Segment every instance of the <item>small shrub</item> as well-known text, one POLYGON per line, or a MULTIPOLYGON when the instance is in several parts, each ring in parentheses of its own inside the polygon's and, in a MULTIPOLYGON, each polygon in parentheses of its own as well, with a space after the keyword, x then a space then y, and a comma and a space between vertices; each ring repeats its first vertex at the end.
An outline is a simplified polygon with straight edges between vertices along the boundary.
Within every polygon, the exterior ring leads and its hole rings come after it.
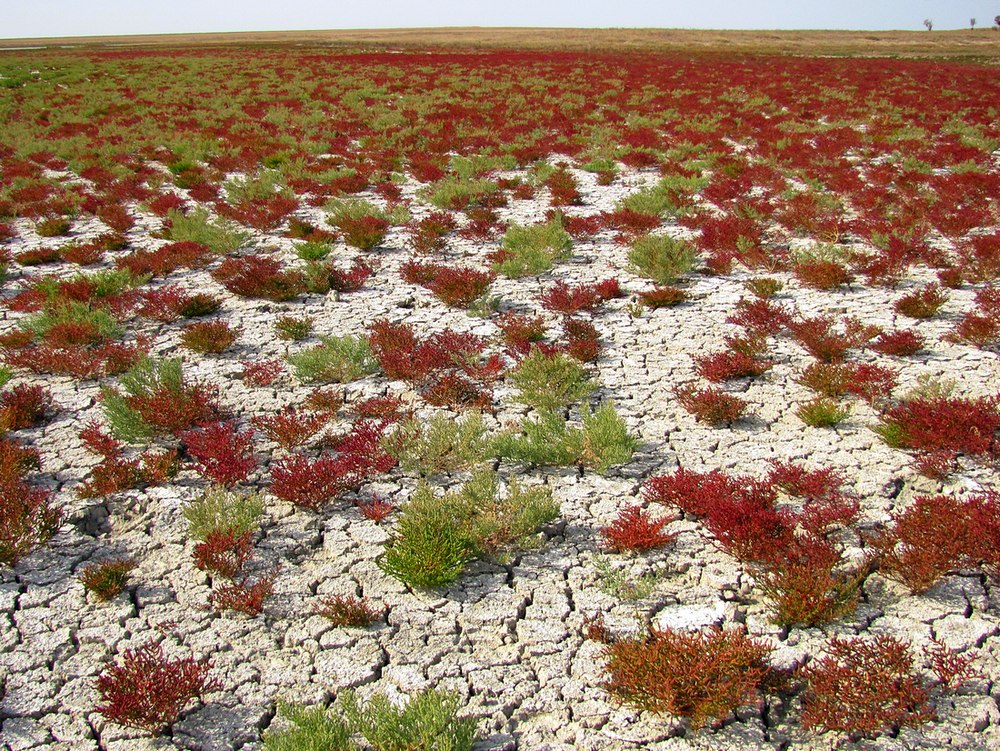
POLYGON ((239 329, 233 329, 224 321, 212 321, 198 322, 185 327, 181 333, 181 343, 188 349, 203 354, 217 354, 223 352, 235 342, 239 335, 239 329))
POLYGON ((405 281, 425 287, 436 297, 450 307, 467 308, 484 295, 495 278, 495 274, 468 268, 453 267, 444 264, 410 261, 402 265, 400 271, 405 281))
POLYGON ((777 334, 789 326, 792 322, 791 316, 779 307, 765 299, 750 300, 742 299, 736 304, 736 312, 726 318, 727 322, 744 328, 749 334, 759 337, 777 334))
POLYGON ((228 486, 243 482, 257 466, 253 451, 253 430, 239 431, 234 420, 213 422, 196 429, 181 433, 179 437, 185 445, 188 453, 194 459, 196 468, 201 474, 216 483, 228 486))
POLYGON ((285 315, 279 318, 275 323, 275 327, 278 337, 283 340, 300 341, 307 338, 312 333, 313 327, 313 318, 306 316, 300 318, 285 315))
POLYGON ((565 343, 561 347, 569 356, 581 362, 595 362, 600 354, 600 346, 599 335, 596 328, 589 321, 573 318, 566 318, 563 323, 565 335, 565 343))
POLYGON ((570 427, 563 416, 555 412, 544 410, 540 411, 536 419, 522 423, 518 432, 510 431, 502 433, 495 439, 494 450, 499 457, 541 465, 567 466, 576 463, 602 473, 607 472, 612 466, 630 461, 639 441, 629 433, 624 422, 609 401, 594 412, 584 409, 581 415, 583 428, 570 427))
POLYGON ((338 707, 352 730, 361 734, 373 748, 382 751, 471 751, 477 739, 475 718, 461 718, 457 716, 461 701, 457 694, 429 689, 411 696, 405 706, 399 707, 383 695, 375 695, 364 706, 360 705, 354 692, 345 692, 338 700, 338 707))
POLYGON ((599 530, 607 548, 613 552, 640 551, 653 549, 667 545, 676 539, 676 535, 662 531, 664 527, 670 522, 670 518, 653 519, 639 506, 628 506, 620 510, 618 517, 609 525, 599 530))
POLYGON ((329 288, 339 293, 347 293, 359 290, 370 277, 375 273, 376 267, 368 262, 361 260, 356 260, 349 269, 344 270, 332 265, 327 266, 329 288))
POLYGON ((976 311, 971 311, 964 314, 956 324, 953 330, 946 338, 951 341, 962 342, 978 347, 983 347, 1000 340, 1000 318, 996 315, 984 315, 976 311))
POLYGON ((137 565, 136 561, 129 559, 117 559, 106 561, 86 567, 82 572, 79 577, 86 590, 92 593, 99 601, 104 602, 111 600, 123 591, 130 573, 137 565))
POLYGON ((621 289, 616 279, 609 279, 599 283, 571 286, 561 281, 557 282, 543 293, 541 299, 542 304, 545 309, 568 316, 583 311, 592 311, 607 300, 622 296, 621 289))
POLYGON ((0 565, 16 565, 18 561, 55 534, 62 519, 62 512, 51 505, 51 492, 38 487, 34 487, 25 481, 24 476, 28 471, 39 468, 39 458, 36 450, 23 448, 15 442, 0 437, 0 565))
POLYGON ((720 721, 740 706, 752 702, 770 672, 766 661, 771 647, 748 638, 742 632, 714 630, 706 632, 687 632, 653 627, 646 636, 614 640, 603 648, 609 677, 603 688, 620 700, 643 710, 690 718, 691 728, 696 730, 713 721, 720 721))
POLYGON ((669 285, 675 282, 678 278, 692 269, 697 258, 696 249, 685 240, 665 235, 655 235, 649 234, 632 242, 628 258, 638 274, 650 279, 660 285, 669 285))
POLYGON ((271 386, 284 372, 284 361, 276 358, 253 361, 240 361, 243 368, 241 375, 242 380, 248 385, 260 387, 271 386))
POLYGON ((574 359, 562 354, 546 355, 536 348, 517 365, 510 375, 511 383, 520 391, 515 398, 518 402, 540 410, 556 410, 586 398, 592 394, 597 387, 596 383, 587 377, 586 369, 574 359))
POLYGON ((997 441, 997 432, 1000 428, 1000 397, 982 397, 977 399, 957 398, 945 396, 917 396, 886 410, 874 431, 891 447, 931 453, 940 452, 985 457, 996 456, 1000 451, 997 441))
POLYGON ((212 272, 212 276, 231 292, 242 297, 283 301, 294 299, 305 290, 305 281, 301 272, 290 270, 283 270, 280 261, 270 256, 252 255, 243 257, 228 257, 212 272))
POLYGON ((211 599, 213 607, 219 612, 229 610, 245 614, 252 617, 260 614, 263 610, 263 601, 273 593, 273 587, 277 574, 277 568, 268 574, 259 578, 256 582, 251 583, 248 578, 238 581, 233 581, 220 587, 213 592, 211 599))
POLYGON ((913 356, 924 349, 924 338, 913 330, 905 329, 900 329, 894 331, 882 332, 870 345, 871 349, 882 354, 900 357, 913 356))
POLYGON ((364 199, 341 199, 327 203, 326 210, 331 213, 327 216, 327 221, 338 228, 346 244, 364 251, 373 249, 383 241, 393 220, 407 221, 401 213, 390 214, 364 199))
POLYGON ((769 277, 760 277, 749 280, 745 283, 745 287, 753 293, 759 300, 767 300, 775 296, 783 289, 784 285, 782 281, 769 277))
POLYGON ((72 225, 71 221, 62 217, 50 217, 36 223, 35 230, 40 237, 52 237, 69 235, 72 225))
POLYGON ((393 503, 376 495, 367 502, 358 502, 357 507, 359 511, 365 518, 375 522, 380 522, 387 518, 396 508, 393 503))
POLYGON ((381 612, 365 600, 352 595, 338 595, 322 598, 313 611, 324 617, 335 627, 350 627, 365 628, 369 626, 381 617, 381 612))
POLYGON ((13 387, 9 390, 0 394, 0 433, 7 430, 15 430, 32 427, 42 423, 53 408, 53 402, 50 392, 42 386, 22 384, 13 387))
POLYGON ((494 556, 503 549, 520 544, 558 514, 558 505, 552 502, 550 489, 541 487, 525 490, 512 479, 505 494, 501 496, 499 480, 495 472, 486 467, 475 472, 461 490, 436 496, 430 486, 422 482, 400 514, 395 531, 379 564, 386 572, 412 587, 433 588, 447 584, 459 577, 468 561, 478 556, 494 556))
POLYGON ((213 391, 204 386, 188 384, 184 379, 180 359, 170 359, 158 361, 147 358, 135 365, 120 379, 124 394, 111 387, 102 388, 101 398, 108 423, 114 435, 120 439, 132 443, 142 442, 161 432, 177 434, 200 422, 209 422, 217 419, 218 409, 215 404, 213 391))
POLYGON ((572 240, 559 221, 554 220, 541 224, 526 226, 512 224, 505 233, 500 250, 494 257, 494 269, 508 278, 519 278, 527 276, 536 276, 551 269, 556 261, 569 257, 572 246, 572 240))
POLYGON ((302 259, 308 261, 322 261, 332 252, 333 248, 332 243, 324 242, 303 242, 293 244, 297 256, 302 259))
POLYGON ((714 383, 748 377, 756 377, 763 374, 772 367, 772 362, 732 349, 728 349, 716 353, 703 355, 695 358, 696 370, 703 378, 714 383))
POLYGON ((955 569, 985 567, 994 570, 1000 555, 992 551, 1000 539, 1000 498, 994 493, 982 493, 962 501, 946 496, 918 496, 912 505, 892 515, 892 526, 884 530, 874 542, 874 548, 880 552, 879 567, 885 575, 906 585, 913 594, 921 594, 936 584, 945 575, 955 569))
POLYGON ((423 192, 424 197, 433 205, 440 209, 464 210, 494 202, 492 196, 500 190, 496 182, 486 179, 470 179, 454 176, 445 176, 435 182, 423 192))
POLYGON ((260 429, 271 439, 287 450, 304 445, 331 419, 331 414, 327 412, 314 413, 303 411, 299 411, 292 407, 288 407, 274 415, 257 417, 253 418, 253 425, 260 429))
POLYGON ((544 321, 539 315, 533 318, 511 312, 507 312, 500 315, 496 322, 497 326, 501 330, 503 340, 507 345, 509 351, 516 356, 523 356, 529 354, 533 344, 539 342, 545 338, 546 328, 544 321))
POLYGON ((264 509, 264 501, 261 495, 254 493, 250 494, 237 491, 230 491, 214 485, 184 507, 183 514, 188 523, 188 533, 191 538, 203 542, 207 541, 211 534, 217 532, 230 532, 237 536, 256 531, 259 526, 259 521, 264 509))
POLYGON ((792 270, 796 278, 805 286, 821 290, 829 290, 849 284, 854 279, 849 271, 840 263, 830 260, 809 259, 796 262, 792 270))
POLYGON ((249 235, 232 223, 220 218, 211 219, 205 209, 197 209, 186 214, 172 208, 167 215, 167 233, 173 242, 194 242, 206 247, 213 253, 220 255, 226 255, 242 247, 249 240, 249 235))
POLYGON ((825 397, 819 397, 802 404, 796 409, 796 416, 809 426, 819 428, 834 427, 847 418, 851 411, 849 407, 840 405, 836 400, 825 397))
POLYGON ((206 536, 204 540, 196 545, 193 552, 196 565, 199 569, 211 572, 228 579, 232 579, 241 572, 253 553, 252 532, 248 531, 241 533, 238 528, 232 527, 227 529, 212 530, 206 536))
POLYGON ((278 716, 288 725, 283 729, 279 730, 272 727, 263 736, 264 748, 268 751, 351 751, 357 747, 351 739, 352 733, 345 721, 322 707, 309 708, 279 703, 278 716))
POLYGON ((427 216, 421 219, 410 227, 410 238, 411 246, 416 253, 425 254, 443 250, 447 245, 447 236, 457 229, 457 224, 448 212, 433 212, 427 216))
POLYGON ((470 413, 457 420, 441 414, 435 414, 428 420, 411 419, 401 424, 389 440, 388 450, 396 457, 404 470, 408 472, 415 472, 425 477, 444 472, 451 472, 468 468, 482 462, 489 454, 490 444, 482 417, 477 413, 470 413))
POLYGON ((682 289, 670 286, 663 286, 639 293, 639 297, 643 305, 652 309, 657 309, 665 307, 673 307, 683 302, 688 299, 687 293, 682 289))
POLYGON ((753 573, 758 585, 771 607, 771 621, 782 626, 816 626, 832 622, 855 611, 860 595, 860 588, 870 569, 868 560, 856 566, 845 565, 841 554, 828 539, 807 534, 793 537, 761 570, 753 573))
POLYGON ((343 383, 355 380, 376 372, 378 366, 368 341, 363 337, 354 336, 334 337, 319 336, 321 344, 311 349, 287 356, 287 360, 294 370, 297 377, 304 382, 343 383))
POLYGON ((557 206, 575 205, 581 203, 581 196, 578 189, 578 185, 572 174, 564 167, 559 167, 545 179, 544 186, 550 190, 550 205, 557 206))
POLYGON ((134 650, 124 650, 121 664, 110 666, 98 676, 95 686, 103 702, 95 708, 104 718, 117 724, 138 729, 155 736, 176 721, 187 704, 204 694, 221 688, 220 682, 208 679, 211 663, 197 662, 190 658, 175 660, 167 660, 160 645, 149 642, 134 650))
POLYGON ((716 388, 697 389, 692 386, 675 389, 675 394, 682 406, 700 422, 715 426, 738 420, 743 416, 749 403, 740 398, 716 388))
POLYGON ((882 732, 901 727, 919 727, 935 717, 927 690, 914 668, 914 658, 908 646, 891 635, 884 634, 871 639, 842 639, 835 637, 828 643, 826 656, 813 660, 798 671, 807 684, 803 699, 802 723, 805 727, 845 733, 853 737, 873 737, 882 732))
POLYGON ((899 298, 894 305, 894 310, 901 315, 916 319, 925 319, 934 316, 938 311, 948 300, 947 294, 937 285, 931 284, 899 298))

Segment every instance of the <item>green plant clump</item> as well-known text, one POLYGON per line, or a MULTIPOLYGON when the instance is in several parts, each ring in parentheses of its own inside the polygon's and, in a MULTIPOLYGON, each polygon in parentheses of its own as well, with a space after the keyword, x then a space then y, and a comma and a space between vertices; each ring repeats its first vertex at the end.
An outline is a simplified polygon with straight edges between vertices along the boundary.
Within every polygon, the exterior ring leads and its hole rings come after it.
POLYGON ((411 696, 403 707, 396 706, 383 695, 374 695, 364 706, 360 705, 355 693, 347 692, 339 698, 338 705, 351 728, 362 735, 376 751, 470 751, 477 738, 475 718, 456 716, 461 704, 457 693, 429 689, 411 696))
POLYGON ((387 450, 398 460, 404 471, 417 473, 425 477, 440 473, 466 469, 481 462, 489 455, 490 445, 482 415, 477 412, 472 412, 457 420, 441 414, 435 414, 427 421, 413 418, 403 423, 387 442, 387 450))
POLYGON ((558 508, 547 487, 524 489, 512 478, 504 495, 500 494, 500 482, 496 472, 487 467, 476 471, 461 490, 437 496, 429 484, 422 482, 402 510, 395 532, 379 564, 386 572, 412 587, 431 588, 442 586, 458 578, 468 562, 477 557, 496 556, 504 549, 522 544, 544 524, 557 516, 558 508))
POLYGON ((351 739, 352 733, 346 722, 331 711, 319 706, 313 707, 306 707, 281 703, 278 708, 279 717, 289 724, 287 728, 280 730, 269 729, 263 736, 264 747, 270 751, 348 751, 356 747, 351 739))
POLYGON ((561 414, 548 410, 541 410, 536 419, 522 423, 519 430, 502 433, 494 440, 494 451, 498 457, 540 465, 565 466, 576 464, 591 468, 600 473, 606 472, 614 465, 628 463, 638 445, 638 440, 628 432, 627 427, 610 402, 606 403, 593 412, 585 408, 581 413, 582 427, 571 426, 561 414))
POLYGON ((321 345, 286 357, 294 369, 297 377, 305 382, 338 383, 353 381, 375 372, 379 368, 366 338, 356 336, 330 337, 320 336, 321 345))
POLYGON ((661 285, 668 285, 673 283, 682 275, 692 269, 696 260, 696 249, 685 240, 665 235, 657 235, 649 234, 637 239, 632 243, 628 258, 639 274, 661 285))
POLYGON ((597 386, 595 382, 587 377, 586 369, 579 361, 561 352, 549 357, 536 348, 517 365, 510 378, 520 392, 516 398, 518 402, 540 410, 556 410, 588 397, 593 393, 597 386))
POLYGON ((801 405, 796 409, 796 414, 803 422, 812 427, 833 427, 837 425, 850 415, 850 407, 841 405, 831 398, 819 397, 801 405))
POLYGON ((248 233, 238 229, 233 223, 221 218, 211 218, 207 210, 199 209, 186 214, 173 209, 168 212, 169 230, 169 239, 176 242, 187 241, 197 242, 207 246, 216 254, 223 255, 233 252, 247 243, 249 239, 248 233))
POLYGON ((498 260, 494 265, 495 270, 509 278, 517 278, 537 275, 551 269, 555 262, 569 257, 572 247, 572 239, 558 220, 554 220, 541 224, 525 226, 513 224, 508 228, 504 236, 498 260))
POLYGON ((203 542, 214 532, 229 532, 237 537, 257 529, 264 509, 264 499, 260 494, 229 491, 220 486, 213 486, 183 508, 183 514, 188 523, 188 534, 192 539, 203 542))

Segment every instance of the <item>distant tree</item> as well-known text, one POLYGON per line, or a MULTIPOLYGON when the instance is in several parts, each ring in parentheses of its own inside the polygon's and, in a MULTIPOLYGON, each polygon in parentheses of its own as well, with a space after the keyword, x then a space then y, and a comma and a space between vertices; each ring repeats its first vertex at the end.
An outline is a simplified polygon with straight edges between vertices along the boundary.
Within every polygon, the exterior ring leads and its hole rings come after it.
POLYGON ((974 29, 976 25, 976 18, 970 18, 970 29, 974 29))
POLYGON ((933 27, 933 20, 928 18, 926 18, 923 22, 924 26, 926 27, 928 31, 932 31, 933 27))
POLYGON ((996 29, 996 30, 1000 30, 1000 15, 998 15, 994 18, 994 22, 996 29))

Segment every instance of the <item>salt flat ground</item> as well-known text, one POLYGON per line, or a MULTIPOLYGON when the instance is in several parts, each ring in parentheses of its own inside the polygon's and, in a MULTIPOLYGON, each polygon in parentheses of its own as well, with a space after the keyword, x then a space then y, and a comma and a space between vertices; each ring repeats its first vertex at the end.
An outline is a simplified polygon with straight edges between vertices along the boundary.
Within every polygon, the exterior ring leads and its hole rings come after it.
MULTIPOLYGON (((599 531, 627 504, 638 502, 644 480, 678 467, 762 476, 776 459, 838 470, 862 504, 862 527, 875 528, 920 494, 960 494, 992 485, 994 469, 972 464, 942 484, 916 475, 908 453, 887 447, 872 430, 878 415, 861 400, 836 429, 807 428, 794 411, 812 395, 795 377, 812 360, 789 337, 776 339, 771 371, 725 386, 748 401, 750 417, 716 429, 699 423, 681 407, 672 390, 697 380, 694 357, 720 349, 735 328, 726 322, 753 276, 767 275, 785 283, 775 303, 800 315, 846 314, 886 328, 914 326, 893 311, 893 300, 934 277, 929 269, 915 268, 896 290, 857 283, 826 292, 807 288, 786 272, 691 273, 683 280, 690 300, 674 308, 639 310, 635 295, 653 286, 630 268, 627 248, 606 229, 574 245, 572 256, 541 277, 494 282, 504 308, 540 314, 557 327, 557 317, 539 307, 538 294, 559 279, 576 285, 617 277, 627 296, 609 301, 592 315, 603 348, 593 368, 601 400, 611 400, 641 444, 632 461, 606 472, 502 463, 501 475, 548 486, 559 505, 559 519, 546 526, 536 548, 514 553, 505 561, 476 562, 457 582, 439 591, 412 591, 377 567, 393 524, 364 519, 352 501, 375 494, 403 506, 417 482, 398 468, 315 514, 269 496, 253 565, 260 573, 280 565, 274 593, 258 617, 212 611, 210 579, 195 567, 182 509, 205 485, 191 468, 165 486, 118 493, 106 500, 80 500, 74 491, 97 459, 83 449, 78 433, 89 421, 103 419, 96 383, 18 374, 16 382, 46 384, 58 406, 53 421, 20 434, 42 452, 42 466, 55 480, 67 520, 53 540, 2 574, 0 640, 3 667, 2 742, 9 749, 254 749, 274 717, 276 701, 323 703, 347 687, 401 697, 427 687, 456 690, 467 714, 478 718, 483 749, 748 749, 829 747, 830 737, 805 734, 794 721, 797 706, 751 704, 718 728, 684 736, 677 721, 619 706, 603 689, 602 646, 583 637, 585 619, 599 613, 616 633, 639 632, 646 622, 678 627, 741 627, 775 647, 772 662, 790 666, 819 653, 830 636, 892 634, 921 646, 934 637, 975 657, 982 676, 937 706, 938 719, 921 728, 844 747, 873 749, 932 748, 992 749, 1000 743, 996 682, 1000 675, 1000 594, 979 572, 956 572, 919 597, 876 573, 868 579, 856 612, 822 628, 774 627, 749 571, 717 547, 698 523, 675 518, 668 527, 678 540, 662 550, 627 557, 603 551, 599 531), (95 677, 114 656, 162 632, 169 654, 210 658, 222 687, 191 708, 166 737, 153 740, 106 722, 96 712, 95 677), (139 562, 126 593, 103 605, 88 597, 77 576, 87 563, 125 554, 139 562), (356 593, 387 609, 387 617, 365 630, 335 628, 311 610, 319 596, 356 593), (634 581, 655 572, 655 587, 637 601, 609 584, 616 573, 634 581)), ((220 356, 198 356, 179 347, 176 327, 157 330, 153 354, 183 357, 186 376, 219 387, 221 405, 241 422, 300 403, 313 388, 287 373, 272 387, 251 387, 241 379, 242 361, 280 357, 316 344, 280 341, 272 324, 280 314, 310 315, 323 335, 362 334, 377 317, 410 324, 422 335, 449 328, 495 338, 496 324, 444 306, 424 289, 402 282, 397 268, 409 255, 404 231, 396 227, 376 252, 379 269, 360 291, 274 303, 236 298, 203 270, 177 272, 175 282, 223 297, 222 317, 242 332, 237 344, 220 356)), ((927 352, 906 359, 866 353, 864 358, 899 370, 899 394, 918 385, 921 378, 953 379, 961 396, 993 395, 1000 390, 996 353, 942 340, 973 302, 972 288, 955 289, 940 314, 916 325, 928 341, 927 352)), ((594 174, 573 169, 583 197, 572 215, 596 214, 658 178, 654 171, 624 170, 611 186, 598 185, 594 174)), ((369 396, 398 395, 425 417, 437 411, 420 402, 407 384, 375 375, 345 386, 349 403, 369 396)), ((94 219, 76 225, 71 239, 45 241, 20 219, 11 252, 98 234, 105 229, 94 219)), ((514 201, 499 211, 504 221, 541 222, 549 205, 542 189, 533 200, 514 201)), ((498 243, 452 239, 447 255, 454 263, 481 264, 498 243)), ((496 391, 495 429, 524 415, 503 384, 496 391)), ((291 239, 257 232, 252 244, 295 264, 291 239)), ((135 247, 154 247, 159 218, 145 214, 127 236, 135 247)), ((416 219, 429 212, 413 181, 403 187, 416 219)), ((265 467, 278 447, 259 439, 257 457, 265 467)), ((461 485, 467 474, 434 478, 443 488, 461 485)), ((358 252, 338 244, 337 261, 348 263, 358 252)), ((299 218, 323 223, 320 210, 300 209, 299 218)), ((7 312, 2 326, 9 331, 24 314, 7 312)), ((848 546, 860 555, 860 537, 848 546)))

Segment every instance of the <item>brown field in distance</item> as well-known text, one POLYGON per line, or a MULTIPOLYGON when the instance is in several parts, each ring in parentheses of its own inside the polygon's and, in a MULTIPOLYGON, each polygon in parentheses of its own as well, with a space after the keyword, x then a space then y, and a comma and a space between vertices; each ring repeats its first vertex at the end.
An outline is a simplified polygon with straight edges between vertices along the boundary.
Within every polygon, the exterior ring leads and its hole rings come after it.
POLYGON ((644 50, 738 54, 771 54, 930 58, 996 63, 1000 60, 1000 32, 990 28, 941 31, 790 31, 778 30, 728 31, 672 29, 617 29, 444 27, 440 28, 215 33, 16 39, 0 39, 0 49, 38 46, 189 47, 195 45, 297 44, 335 46, 537 48, 576 50, 644 50))

